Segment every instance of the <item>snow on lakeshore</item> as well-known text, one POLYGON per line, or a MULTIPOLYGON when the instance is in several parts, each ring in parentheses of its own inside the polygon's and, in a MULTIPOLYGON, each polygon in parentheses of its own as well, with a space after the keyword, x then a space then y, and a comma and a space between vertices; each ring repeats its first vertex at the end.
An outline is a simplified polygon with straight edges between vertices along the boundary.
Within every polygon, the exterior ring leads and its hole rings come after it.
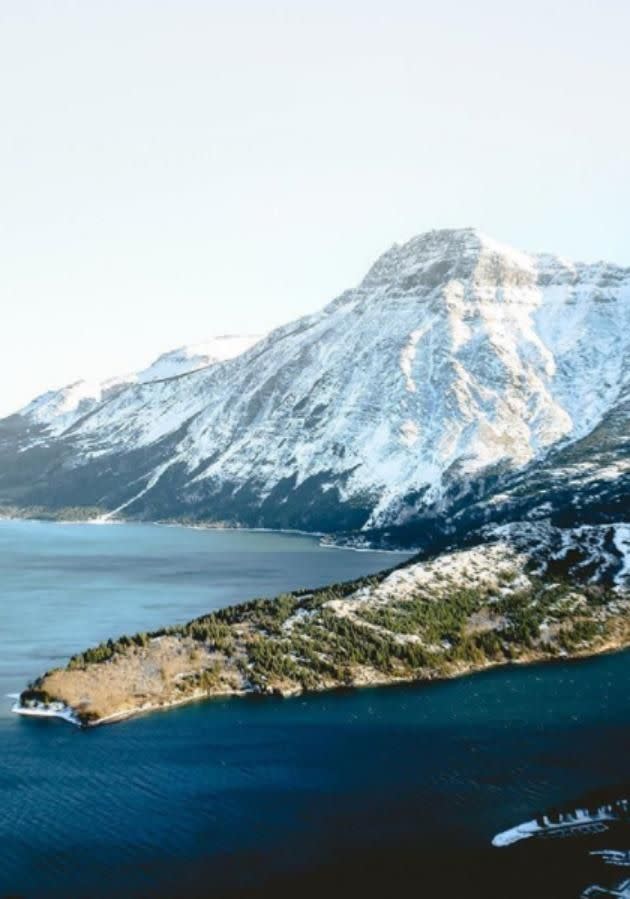
POLYGON ((628 804, 625 799, 618 803, 599 806, 595 811, 582 808, 577 808, 569 812, 561 814, 557 820, 551 820, 547 815, 543 815, 540 819, 527 821, 496 835, 492 840, 492 845, 501 848, 512 845, 517 842, 540 835, 559 836, 589 832, 594 832, 607 829, 608 824, 619 819, 619 813, 626 814, 628 809, 628 804))
POLYGON ((532 820, 509 829, 494 836, 492 840, 492 845, 498 848, 509 846, 515 843, 532 837, 541 830, 535 820, 532 820))
POLYGON ((16 714, 27 717, 54 718, 58 718, 64 720, 77 726, 81 726, 81 723, 72 709, 59 702, 54 702, 48 705, 40 704, 36 704, 28 707, 20 705, 19 694, 18 699, 12 706, 11 711, 16 714))

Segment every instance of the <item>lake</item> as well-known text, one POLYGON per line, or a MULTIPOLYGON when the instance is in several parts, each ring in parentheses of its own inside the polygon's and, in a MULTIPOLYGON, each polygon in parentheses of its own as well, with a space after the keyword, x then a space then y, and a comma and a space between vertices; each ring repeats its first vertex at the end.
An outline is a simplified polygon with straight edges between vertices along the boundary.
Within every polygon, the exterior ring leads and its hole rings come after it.
MULTIPOLYGON (((67 897, 133 896, 404 895, 451 897, 578 897, 587 883, 612 883, 623 874, 588 854, 594 848, 630 848, 630 836, 625 830, 557 842, 529 841, 504 850, 489 845, 494 834, 560 803, 577 804, 594 795, 628 796, 630 653, 621 653, 579 662, 498 669, 456 681, 325 694, 290 699, 250 698, 207 701, 84 732, 59 721, 27 721, 9 713, 9 699, 0 703, 0 896, 67 897)), ((234 601, 353 577, 401 562, 401 556, 320 547, 315 539, 298 535, 203 530, 145 525, 70 525, 0 521, 0 687, 2 694, 19 691, 27 680, 76 651, 110 636, 184 620, 234 601)))

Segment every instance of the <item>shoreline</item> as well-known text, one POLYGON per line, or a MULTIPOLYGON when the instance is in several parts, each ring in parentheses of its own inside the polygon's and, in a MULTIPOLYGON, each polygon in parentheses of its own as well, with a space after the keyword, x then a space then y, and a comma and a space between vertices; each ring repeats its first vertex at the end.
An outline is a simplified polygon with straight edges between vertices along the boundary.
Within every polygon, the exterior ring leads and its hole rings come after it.
POLYGON ((19 699, 11 708, 11 712, 23 717, 48 718, 58 718, 79 727, 83 727, 82 723, 78 720, 73 710, 67 706, 61 709, 54 710, 45 708, 31 708, 19 706, 19 699))
POLYGON ((19 706, 20 694, 7 694, 11 698, 17 698, 10 711, 25 718, 57 718, 72 724, 82 730, 119 723, 139 716, 218 699, 254 698, 262 700, 275 698, 284 699, 368 690, 385 690, 390 687, 436 686, 461 679, 470 678, 496 670, 522 669, 539 665, 547 667, 584 662, 603 656, 630 651, 630 639, 628 642, 608 641, 597 647, 580 649, 573 653, 550 657, 543 654, 536 654, 518 659, 497 661, 489 660, 484 664, 471 665, 448 673, 442 672, 434 676, 377 678, 351 684, 337 684, 320 688, 264 692, 253 688, 226 690, 210 693, 200 691, 165 702, 143 704, 116 712, 93 721, 83 722, 72 707, 66 706, 62 709, 28 708, 19 706))
POLYGON ((8 515, 0 514, 0 523, 4 521, 21 523, 30 522, 63 526, 87 525, 91 526, 128 525, 145 525, 159 527, 169 527, 205 531, 221 531, 237 533, 261 533, 308 537, 315 539, 320 547, 357 552, 370 552, 388 555, 399 555, 412 556, 421 551, 418 547, 390 549, 374 545, 354 546, 349 543, 338 543, 334 541, 334 536, 325 532, 283 528, 242 527, 207 523, 192 523, 174 520, 148 520, 121 518, 75 518, 61 519, 32 516, 8 515))
POLYGON ((620 588, 582 586, 559 579, 539 576, 528 571, 529 558, 503 542, 454 551, 432 559, 402 564, 387 571, 342 583, 227 606, 182 624, 110 639, 74 655, 65 666, 44 673, 19 695, 18 706, 43 715, 70 710, 81 724, 90 726, 219 695, 296 695, 359 687, 450 680, 497 667, 576 660, 622 649, 630 645, 630 594, 620 588))

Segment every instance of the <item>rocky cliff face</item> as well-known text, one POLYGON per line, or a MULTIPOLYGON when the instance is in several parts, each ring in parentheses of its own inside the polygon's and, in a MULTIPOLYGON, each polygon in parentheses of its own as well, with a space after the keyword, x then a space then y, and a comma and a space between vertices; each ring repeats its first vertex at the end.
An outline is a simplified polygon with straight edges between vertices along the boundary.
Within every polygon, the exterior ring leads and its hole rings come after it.
POLYGON ((235 358, 170 378, 124 385, 99 397, 62 428, 28 408, 0 424, 0 500, 6 504, 91 505, 116 514, 149 518, 182 517, 255 526, 294 527, 335 532, 359 531, 417 543, 519 518, 567 517, 588 523, 618 519, 628 496, 628 421, 630 406, 630 270, 603 263, 585 266, 548 255, 530 255, 507 248, 472 230, 432 231, 384 253, 357 287, 342 294, 320 312, 280 328, 235 358))

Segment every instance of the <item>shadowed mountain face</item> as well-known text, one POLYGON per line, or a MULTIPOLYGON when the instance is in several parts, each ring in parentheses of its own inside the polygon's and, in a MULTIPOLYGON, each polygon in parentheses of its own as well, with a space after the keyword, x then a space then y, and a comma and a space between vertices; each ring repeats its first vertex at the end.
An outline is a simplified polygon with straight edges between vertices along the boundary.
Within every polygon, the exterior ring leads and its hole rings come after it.
POLYGON ((320 312, 280 328, 238 356, 176 376, 115 386, 63 421, 38 414, 36 403, 0 423, 0 502, 6 506, 92 507, 123 516, 146 518, 174 517, 252 526, 305 528, 336 533, 359 532, 396 542, 439 545, 493 524, 546 519, 559 526, 617 521, 627 517, 630 390, 630 270, 606 264, 576 264, 549 255, 528 255, 501 245, 472 230, 429 232, 383 254, 357 288, 345 292, 320 312))

